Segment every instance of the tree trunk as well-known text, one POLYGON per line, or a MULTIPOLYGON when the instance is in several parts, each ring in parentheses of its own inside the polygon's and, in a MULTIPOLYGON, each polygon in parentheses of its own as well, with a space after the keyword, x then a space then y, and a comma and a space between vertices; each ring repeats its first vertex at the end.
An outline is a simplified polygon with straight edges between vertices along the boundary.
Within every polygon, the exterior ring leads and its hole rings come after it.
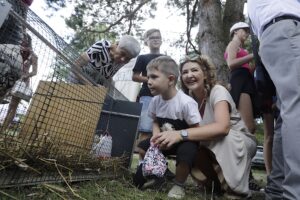
POLYGON ((217 73, 218 79, 221 83, 226 84, 228 83, 229 74, 229 70, 227 65, 224 59, 224 55, 225 49, 230 39, 229 36, 229 30, 231 26, 235 23, 239 21, 244 21, 244 17, 243 12, 244 8, 245 0, 227 0, 225 5, 224 12, 222 10, 221 1, 217 0, 199 0, 199 27, 198 38, 199 48, 201 53, 207 55, 211 58, 217 69, 217 73), (221 14, 224 13, 224 16, 221 14))
MULTIPOLYGON (((243 14, 244 6, 246 0, 227 0, 225 6, 223 19, 224 29, 225 32, 229 33, 230 27, 235 23, 240 21, 244 21, 244 12, 243 14)), ((230 38, 228 33, 227 42, 229 42, 230 38)))
POLYGON ((221 2, 216 0, 199 0, 199 31, 198 36, 199 48, 201 53, 207 55, 211 58, 217 69, 217 73, 218 81, 224 84, 228 84, 228 67, 227 67, 223 56, 225 49, 226 45, 226 41, 224 37, 225 33, 223 27, 222 15, 221 2))

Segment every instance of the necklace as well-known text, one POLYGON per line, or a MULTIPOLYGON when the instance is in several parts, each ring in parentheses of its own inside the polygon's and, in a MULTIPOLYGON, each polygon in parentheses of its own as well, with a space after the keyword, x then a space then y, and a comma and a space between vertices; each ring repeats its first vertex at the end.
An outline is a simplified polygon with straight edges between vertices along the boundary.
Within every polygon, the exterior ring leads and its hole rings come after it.
MULTIPOLYGON (((203 99, 202 99, 200 104, 198 104, 198 111, 199 111, 201 116, 205 115, 204 114, 205 107, 207 94, 206 90, 204 90, 203 99)), ((196 100, 197 104, 199 101, 197 101, 201 99, 199 98, 197 98, 192 92, 191 96, 194 96, 192 97, 196 100)))
POLYGON ((206 99, 205 97, 201 102, 200 106, 198 106, 198 109, 202 117, 204 114, 205 107, 206 99))

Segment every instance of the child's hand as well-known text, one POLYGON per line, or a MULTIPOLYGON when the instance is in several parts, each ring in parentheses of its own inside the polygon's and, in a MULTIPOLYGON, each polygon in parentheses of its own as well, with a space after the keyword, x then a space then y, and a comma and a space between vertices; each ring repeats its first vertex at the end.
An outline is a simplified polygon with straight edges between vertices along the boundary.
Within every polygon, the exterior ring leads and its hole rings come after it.
POLYGON ((154 145, 158 145, 156 143, 157 138, 159 137, 158 134, 156 134, 152 136, 150 140, 150 142, 154 144, 154 145))

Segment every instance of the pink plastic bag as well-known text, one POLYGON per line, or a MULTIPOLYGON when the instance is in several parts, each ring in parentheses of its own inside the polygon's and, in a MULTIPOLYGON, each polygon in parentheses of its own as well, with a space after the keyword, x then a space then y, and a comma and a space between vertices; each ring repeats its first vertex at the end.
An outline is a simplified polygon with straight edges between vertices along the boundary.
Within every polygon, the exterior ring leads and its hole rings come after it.
POLYGON ((147 151, 145 155, 142 169, 143 175, 143 176, 147 176, 154 175, 158 177, 163 177, 167 168, 167 162, 165 157, 159 149, 158 147, 151 145, 147 151))

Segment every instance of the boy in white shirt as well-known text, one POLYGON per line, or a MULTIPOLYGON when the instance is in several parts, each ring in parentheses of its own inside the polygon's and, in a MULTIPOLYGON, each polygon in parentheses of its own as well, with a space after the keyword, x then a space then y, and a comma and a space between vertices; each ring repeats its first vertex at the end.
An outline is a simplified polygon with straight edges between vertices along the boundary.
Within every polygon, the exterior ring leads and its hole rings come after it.
MULTIPOLYGON (((183 130, 189 127, 194 127, 199 125, 201 118, 198 109, 198 105, 196 101, 181 91, 176 89, 176 85, 179 75, 179 68, 175 61, 170 56, 161 56, 152 60, 147 66, 148 87, 154 96, 150 103, 148 110, 149 116, 153 118, 153 136, 160 132, 165 128, 179 130, 183 130)), ((184 189, 184 183, 189 174, 195 157, 197 153, 198 147, 197 142, 186 141, 187 135, 185 131, 182 131, 180 135, 174 135, 174 137, 181 137, 182 141, 179 143, 170 147, 163 146, 159 147, 164 155, 176 155, 176 170, 174 182, 175 184, 168 194, 168 197, 179 198, 183 198, 185 194, 184 189)), ((147 139, 140 142, 138 146, 140 150, 142 158, 149 147, 151 139, 147 139)))

